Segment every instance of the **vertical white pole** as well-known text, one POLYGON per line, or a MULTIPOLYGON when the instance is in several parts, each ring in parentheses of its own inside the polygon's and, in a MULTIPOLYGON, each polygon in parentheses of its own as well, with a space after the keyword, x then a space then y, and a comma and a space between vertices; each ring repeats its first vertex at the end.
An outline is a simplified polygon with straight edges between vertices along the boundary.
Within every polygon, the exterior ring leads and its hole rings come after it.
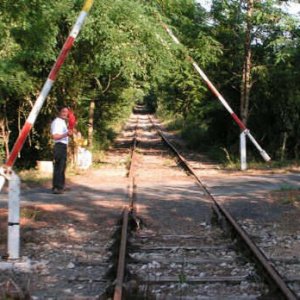
POLYGON ((1 175, 1 171, 0 174, 0 193, 5 183, 5 177, 1 175))
POLYGON ((241 166, 241 170, 243 171, 247 169, 247 165, 246 148, 246 136, 244 130, 240 135, 240 156, 241 166))
POLYGON ((8 215, 8 253, 9 259, 19 259, 20 255, 20 180, 18 176, 17 176, 13 171, 9 180, 9 192, 8 215))

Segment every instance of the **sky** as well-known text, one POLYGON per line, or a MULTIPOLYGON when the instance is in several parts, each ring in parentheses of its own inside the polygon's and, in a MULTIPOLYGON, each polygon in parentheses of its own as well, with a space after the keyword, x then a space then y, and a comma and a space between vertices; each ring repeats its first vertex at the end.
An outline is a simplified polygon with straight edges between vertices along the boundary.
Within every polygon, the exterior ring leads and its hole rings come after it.
MULTIPOLYGON (((283 3, 281 6, 283 10, 289 12, 289 13, 300 17, 300 3, 296 3, 291 1, 287 1, 285 2, 281 2, 283 3)), ((198 2, 207 9, 210 10, 211 0, 197 0, 197 2, 198 2)))
POLYGON ((289 2, 285 2, 282 6, 283 9, 292 14, 298 15, 299 17, 300 13, 300 5, 299 3, 289 2))

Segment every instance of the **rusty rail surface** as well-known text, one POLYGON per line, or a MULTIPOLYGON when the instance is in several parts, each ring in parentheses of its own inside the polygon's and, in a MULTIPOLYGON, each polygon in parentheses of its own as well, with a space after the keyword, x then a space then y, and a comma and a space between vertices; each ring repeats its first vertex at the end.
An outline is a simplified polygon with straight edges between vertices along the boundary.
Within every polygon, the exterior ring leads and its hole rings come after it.
POLYGON ((185 167, 193 176, 200 187, 203 188, 212 201, 212 206, 217 215, 219 220, 224 219, 228 222, 251 252, 253 256, 260 264, 263 268, 266 273, 271 284, 275 285, 285 298, 289 300, 298 300, 297 296, 293 293, 284 280, 274 267, 271 264, 267 258, 256 245, 251 239, 244 229, 238 224, 226 208, 225 208, 215 199, 187 161, 179 152, 171 142, 167 138, 162 132, 158 125, 154 122, 150 115, 148 115, 150 121, 162 139, 176 155, 180 161, 185 167))
POLYGON ((134 190, 135 182, 134 173, 135 163, 134 165, 135 157, 135 151, 137 143, 137 133, 139 121, 137 117, 136 127, 135 125, 133 141, 131 148, 130 160, 128 170, 129 170, 127 176, 129 180, 128 189, 128 193, 129 205, 124 208, 123 215, 122 224, 121 239, 119 251, 117 272, 113 300, 122 300, 123 284, 124 279, 126 264, 126 260, 127 238, 129 215, 133 211, 134 207, 134 190))

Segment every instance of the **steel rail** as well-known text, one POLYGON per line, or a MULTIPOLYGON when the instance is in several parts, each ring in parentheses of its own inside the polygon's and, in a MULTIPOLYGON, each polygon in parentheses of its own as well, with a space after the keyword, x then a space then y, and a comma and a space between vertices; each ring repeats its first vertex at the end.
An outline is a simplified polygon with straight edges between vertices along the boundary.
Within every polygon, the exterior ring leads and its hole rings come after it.
POLYGON ((115 286, 114 291, 113 300, 122 300, 124 278, 126 265, 126 258, 127 238, 129 218, 129 215, 133 212, 134 208, 134 185, 135 187, 134 169, 135 151, 137 143, 137 131, 139 122, 138 118, 135 127, 133 142, 131 148, 130 161, 129 170, 127 176, 129 178, 128 193, 129 205, 124 208, 122 222, 121 240, 120 244, 118 260, 117 274, 115 282, 115 286))
POLYGON ((129 207, 125 207, 123 214, 121 240, 119 252, 118 262, 117 275, 115 284, 114 295, 113 299, 116 300, 120 300, 122 299, 122 295, 124 276, 125 272, 126 260, 126 255, 127 237, 128 225, 129 207))
POLYGON ((291 291, 284 280, 274 267, 272 266, 267 258, 250 238, 244 229, 236 222, 227 209, 222 206, 213 196, 197 175, 193 169, 187 161, 179 152, 175 147, 166 137, 162 132, 159 127, 154 122, 152 118, 148 115, 150 121, 153 125, 163 140, 171 149, 176 155, 186 168, 193 176, 196 180, 199 185, 204 189, 207 194, 213 202, 213 207, 219 217, 222 215, 226 220, 234 229, 242 240, 251 251, 253 255, 259 262, 265 271, 272 283, 276 285, 286 299, 291 300, 298 300, 297 296, 291 291))

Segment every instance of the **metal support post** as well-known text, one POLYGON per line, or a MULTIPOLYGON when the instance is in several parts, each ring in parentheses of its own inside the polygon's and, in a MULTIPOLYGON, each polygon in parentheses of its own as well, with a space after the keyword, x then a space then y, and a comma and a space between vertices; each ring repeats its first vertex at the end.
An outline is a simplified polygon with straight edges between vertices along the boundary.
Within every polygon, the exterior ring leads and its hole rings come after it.
POLYGON ((240 135, 240 154, 241 170, 243 171, 247 169, 247 164, 246 147, 246 136, 243 130, 240 135))
POLYGON ((8 255, 9 259, 20 259, 20 180, 16 173, 12 172, 9 179, 9 186, 8 217, 8 255))
POLYGON ((1 170, 0 173, 0 193, 5 183, 5 177, 1 174, 1 170))

